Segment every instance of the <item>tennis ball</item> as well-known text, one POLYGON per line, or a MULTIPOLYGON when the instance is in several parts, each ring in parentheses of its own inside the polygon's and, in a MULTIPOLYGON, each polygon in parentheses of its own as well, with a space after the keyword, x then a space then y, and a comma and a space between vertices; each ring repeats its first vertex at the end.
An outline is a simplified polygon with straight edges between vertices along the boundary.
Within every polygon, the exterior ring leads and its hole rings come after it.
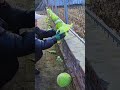
POLYGON ((58 29, 64 24, 62 22, 58 22, 56 25, 56 29, 58 29))
POLYGON ((61 87, 66 87, 70 84, 72 80, 70 75, 67 73, 62 73, 58 75, 57 80, 57 84, 61 87))
POLYGON ((69 25, 70 24, 64 24, 57 30, 61 32, 59 33, 66 33, 72 28, 73 24, 69 25))

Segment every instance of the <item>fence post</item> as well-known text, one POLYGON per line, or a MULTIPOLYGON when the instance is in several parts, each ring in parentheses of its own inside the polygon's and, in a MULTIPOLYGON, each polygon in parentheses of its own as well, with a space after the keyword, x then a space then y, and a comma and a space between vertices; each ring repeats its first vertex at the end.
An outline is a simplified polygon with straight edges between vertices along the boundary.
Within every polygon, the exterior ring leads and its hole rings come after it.
POLYGON ((52 12, 54 10, 54 6, 52 4, 52 12))
POLYGON ((57 4, 57 0, 54 0, 55 4, 55 12, 58 16, 57 4))
POLYGON ((64 0, 64 12, 65 20, 67 24, 69 23, 68 20, 68 9, 67 0, 64 0))

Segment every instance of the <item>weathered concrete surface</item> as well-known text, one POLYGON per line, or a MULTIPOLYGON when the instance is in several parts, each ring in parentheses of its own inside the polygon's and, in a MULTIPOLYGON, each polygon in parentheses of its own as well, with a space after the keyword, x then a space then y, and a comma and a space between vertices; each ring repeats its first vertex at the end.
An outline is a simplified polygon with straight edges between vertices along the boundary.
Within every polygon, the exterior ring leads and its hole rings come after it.
POLYGON ((71 31, 70 33, 69 31, 68 36, 65 37, 65 40, 67 44, 70 49, 70 50, 78 61, 79 61, 79 63, 85 73, 85 44, 80 41, 71 31))
POLYGON ((108 90, 120 90, 119 82, 120 80, 119 76, 120 76, 120 47, 118 47, 117 48, 116 43, 112 42, 112 39, 107 37, 107 34, 104 34, 104 31, 99 27, 87 16, 86 17, 86 24, 87 34, 88 32, 86 39, 87 45, 86 43, 86 47, 87 53, 86 51, 86 56, 96 72, 100 78, 101 78, 109 83, 108 88, 108 90))

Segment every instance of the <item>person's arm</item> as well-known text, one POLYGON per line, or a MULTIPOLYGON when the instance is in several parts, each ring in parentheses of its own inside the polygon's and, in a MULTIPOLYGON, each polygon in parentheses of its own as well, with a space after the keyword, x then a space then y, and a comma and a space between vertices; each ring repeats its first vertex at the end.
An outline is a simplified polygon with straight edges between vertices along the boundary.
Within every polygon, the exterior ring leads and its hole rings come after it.
POLYGON ((48 38, 44 40, 42 40, 35 38, 35 52, 36 54, 35 55, 36 61, 40 59, 42 55, 42 50, 43 50, 47 49, 51 47, 59 40, 60 40, 65 37, 65 36, 64 32, 63 34, 56 34, 55 36, 48 38))
POLYGON ((55 38, 47 38, 46 40, 42 40, 35 38, 35 62, 36 62, 41 58, 43 53, 42 50, 48 49, 49 48, 53 46, 57 41, 57 39, 55 38))
POLYGON ((22 37, 18 35, 8 32, 7 33, 5 29, 4 31, 4 29, 0 27, 0 34, 1 32, 0 37, 0 47, 3 51, 4 52, 12 52, 10 53, 14 52, 16 56, 19 56, 17 57, 27 55, 33 53, 35 50, 35 41, 34 36, 35 38, 34 32, 29 32, 27 33, 22 37))
POLYGON ((21 28, 30 28, 35 26, 35 17, 34 19, 35 15, 34 17, 35 11, 34 10, 30 11, 27 11, 13 8, 6 2, 3 3, 5 4, 1 4, 0 7, 0 17, 7 22, 10 29, 15 30, 13 29, 17 30, 21 28))
POLYGON ((36 50, 40 51, 38 50, 44 50, 49 48, 53 46, 57 41, 57 39, 55 38, 48 38, 44 40, 42 40, 35 38, 35 46, 36 50))
POLYGON ((55 30, 50 30, 46 31, 38 28, 39 27, 35 27, 35 32, 38 36, 39 40, 40 39, 51 37, 55 35, 56 34, 55 30))
POLYGON ((58 43, 56 42, 64 38, 65 37, 65 33, 60 34, 60 33, 57 34, 52 37, 44 39, 46 40, 41 40, 37 38, 35 38, 35 46, 37 49, 38 50, 43 50, 47 49, 51 47, 56 43, 58 43))

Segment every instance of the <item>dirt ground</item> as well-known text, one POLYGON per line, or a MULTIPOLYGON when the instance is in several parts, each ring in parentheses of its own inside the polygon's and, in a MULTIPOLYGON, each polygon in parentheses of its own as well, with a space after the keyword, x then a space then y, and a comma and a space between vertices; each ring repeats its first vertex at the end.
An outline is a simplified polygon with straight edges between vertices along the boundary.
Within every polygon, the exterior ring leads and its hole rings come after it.
POLYGON ((40 70, 40 78, 37 80, 36 78, 36 90, 71 90, 73 89, 65 88, 60 88, 57 84, 56 79, 57 81, 57 77, 60 73, 65 72, 65 70, 64 63, 56 60, 57 56, 61 54, 58 50, 58 46, 56 45, 53 46, 53 47, 44 52, 44 54, 41 60, 37 63, 36 67, 40 70), (58 53, 54 54, 49 53, 49 50, 57 50, 56 52, 58 53))

